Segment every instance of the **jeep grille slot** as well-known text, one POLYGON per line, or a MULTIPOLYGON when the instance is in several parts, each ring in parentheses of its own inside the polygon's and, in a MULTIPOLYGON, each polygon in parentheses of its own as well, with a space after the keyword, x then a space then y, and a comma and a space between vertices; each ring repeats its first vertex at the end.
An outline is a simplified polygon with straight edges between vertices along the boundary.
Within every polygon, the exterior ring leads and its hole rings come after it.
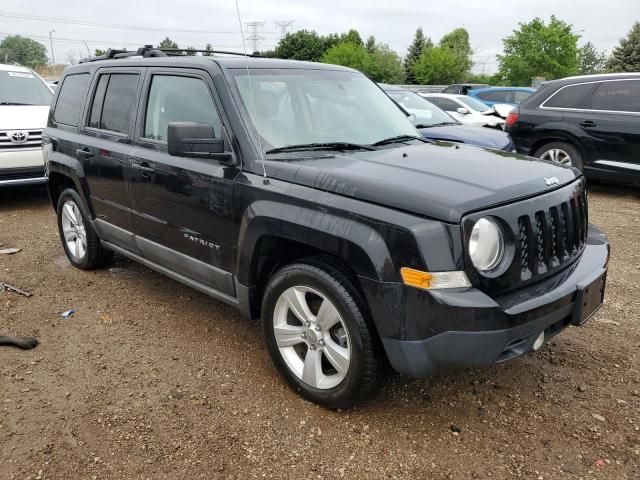
POLYGON ((34 149, 41 148, 42 144, 42 130, 0 130, 0 151, 5 150, 34 149), (16 137, 14 134, 12 140, 12 134, 19 133, 24 135, 25 141, 16 141, 16 137))

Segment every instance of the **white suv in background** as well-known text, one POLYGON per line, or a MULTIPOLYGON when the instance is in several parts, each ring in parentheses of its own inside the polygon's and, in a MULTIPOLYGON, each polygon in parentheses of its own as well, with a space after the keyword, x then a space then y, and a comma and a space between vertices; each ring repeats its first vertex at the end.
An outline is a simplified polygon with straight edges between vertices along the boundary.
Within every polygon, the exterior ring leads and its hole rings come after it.
POLYGON ((4 186, 33 184, 46 182, 43 159, 41 134, 47 123, 48 114, 53 94, 51 89, 40 76, 31 70, 22 66, 0 64, 0 187, 4 186))

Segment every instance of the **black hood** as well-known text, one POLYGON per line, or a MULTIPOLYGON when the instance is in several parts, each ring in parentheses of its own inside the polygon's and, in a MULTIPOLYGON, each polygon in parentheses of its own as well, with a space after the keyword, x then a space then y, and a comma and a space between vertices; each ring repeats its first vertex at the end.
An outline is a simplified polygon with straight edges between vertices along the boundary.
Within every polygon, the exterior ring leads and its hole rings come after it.
POLYGON ((460 124, 461 125, 444 125, 418 129, 425 138, 436 140, 440 140, 463 143, 465 144, 500 149, 505 149, 513 145, 508 134, 500 130, 460 124))
POLYGON ((358 199, 457 224, 465 213, 539 194, 573 182, 579 175, 579 171, 517 154, 445 142, 437 142, 432 144, 415 144, 377 150, 338 154, 324 154, 301 160, 289 160, 308 153, 288 154, 280 160, 267 161, 267 174, 271 177, 358 199))

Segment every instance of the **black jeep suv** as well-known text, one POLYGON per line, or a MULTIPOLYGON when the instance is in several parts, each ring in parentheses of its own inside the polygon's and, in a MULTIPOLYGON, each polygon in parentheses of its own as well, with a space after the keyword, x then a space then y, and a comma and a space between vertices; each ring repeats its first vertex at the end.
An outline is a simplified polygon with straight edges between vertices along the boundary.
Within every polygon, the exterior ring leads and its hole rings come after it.
POLYGON ((506 124, 507 130, 515 141, 519 152, 562 164, 572 165, 581 170, 589 178, 620 183, 640 185, 640 73, 625 73, 619 74, 593 75, 567 78, 546 83, 509 114, 506 124))
POLYGON ((430 375, 448 368, 487 365, 508 360, 541 347, 545 340, 568 326, 585 323, 602 303, 609 253, 607 237, 588 223, 585 181, 579 171, 502 151, 424 140, 401 109, 375 84, 354 70, 337 66, 274 59, 194 56, 171 57, 155 50, 141 49, 137 58, 123 52, 67 68, 61 81, 43 138, 51 201, 57 213, 61 240, 70 262, 80 269, 103 267, 115 251, 241 310, 249 318, 262 318, 268 351, 284 378, 305 397, 330 408, 346 407, 370 394, 387 359, 396 371, 415 376, 430 375))

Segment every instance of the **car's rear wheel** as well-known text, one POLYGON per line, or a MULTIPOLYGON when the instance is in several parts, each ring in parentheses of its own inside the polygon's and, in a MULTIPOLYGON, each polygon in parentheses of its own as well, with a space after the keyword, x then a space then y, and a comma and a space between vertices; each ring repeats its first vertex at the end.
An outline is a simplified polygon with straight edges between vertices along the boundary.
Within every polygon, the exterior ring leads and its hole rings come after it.
POLYGON ((86 210, 80 197, 74 189, 66 189, 60 195, 57 206, 57 214, 59 233, 67 257, 74 266, 81 269, 94 269, 107 265, 111 260, 113 253, 102 246, 98 236, 92 227, 86 210))
POLYGON ((308 263, 297 263, 282 268, 270 280, 264 294, 262 308, 263 327, 268 350, 275 364, 288 383, 305 398, 328 408, 348 408, 367 397, 380 377, 382 366, 374 332, 363 299, 350 278, 337 268, 328 263, 313 260, 308 263))
POLYGON ((583 167, 583 162, 582 157, 576 147, 566 142, 554 142, 544 145, 535 152, 534 156, 541 159, 562 165, 575 167, 582 171, 583 167))

